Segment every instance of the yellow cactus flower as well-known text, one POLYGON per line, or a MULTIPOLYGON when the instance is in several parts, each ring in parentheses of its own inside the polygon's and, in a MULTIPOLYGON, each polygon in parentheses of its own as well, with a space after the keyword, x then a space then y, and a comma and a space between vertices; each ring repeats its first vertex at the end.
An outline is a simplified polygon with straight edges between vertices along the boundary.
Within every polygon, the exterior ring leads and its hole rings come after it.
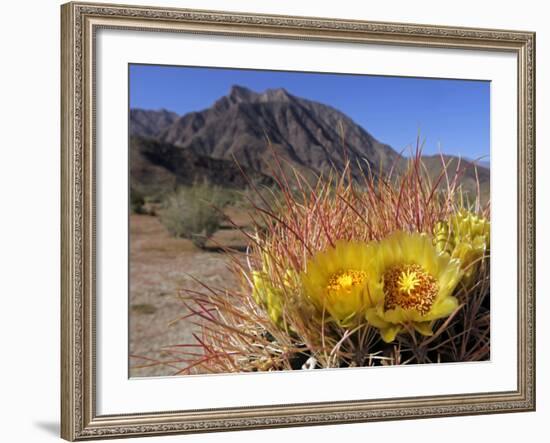
POLYGON ((452 294, 462 275, 458 261, 438 252, 432 242, 431 238, 424 234, 397 231, 381 241, 377 246, 376 272, 372 277, 378 281, 377 290, 374 294, 375 305, 366 311, 367 322, 379 329, 382 339, 386 342, 392 342, 407 324, 423 335, 432 335, 432 325, 434 320, 449 316, 458 307, 458 301, 452 294))
POLYGON ((252 294, 257 304, 265 308, 271 321, 279 327, 283 327, 283 290, 274 286, 270 281, 268 274, 263 271, 253 271, 252 276, 254 288, 253 289, 252 294))
POLYGON ((297 286, 297 275, 295 271, 287 269, 281 279, 276 272, 272 257, 266 253, 261 253, 262 265, 262 269, 253 271, 252 274, 252 280, 253 286, 252 295, 257 304, 265 309, 272 322, 281 328, 286 329, 286 324, 283 317, 283 312, 285 296, 291 293, 297 286))
POLYGON ((452 258, 460 260, 462 268, 464 272, 463 283, 467 288, 473 283, 480 265, 481 259, 486 255, 490 248, 490 222, 486 219, 463 209, 452 216, 448 222, 442 221, 438 222, 434 228, 434 243, 438 251, 446 253, 452 258))
POLYGON ((363 320, 365 311, 368 307, 372 306, 372 299, 370 295, 374 281, 370 278, 372 273, 372 263, 375 256, 375 247, 370 244, 339 241, 331 249, 318 253, 307 262, 306 271, 302 273, 301 278, 305 294, 310 301, 321 311, 326 311, 332 320, 345 328, 363 320))

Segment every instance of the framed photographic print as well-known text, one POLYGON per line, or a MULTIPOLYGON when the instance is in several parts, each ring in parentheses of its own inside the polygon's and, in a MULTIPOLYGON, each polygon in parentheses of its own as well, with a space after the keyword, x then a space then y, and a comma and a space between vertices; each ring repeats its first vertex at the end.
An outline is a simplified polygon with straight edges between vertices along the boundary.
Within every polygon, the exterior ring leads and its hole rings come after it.
POLYGON ((62 438, 73 440, 524 411, 535 409, 535 159, 535 34, 527 32, 82 3, 62 5, 62 438))

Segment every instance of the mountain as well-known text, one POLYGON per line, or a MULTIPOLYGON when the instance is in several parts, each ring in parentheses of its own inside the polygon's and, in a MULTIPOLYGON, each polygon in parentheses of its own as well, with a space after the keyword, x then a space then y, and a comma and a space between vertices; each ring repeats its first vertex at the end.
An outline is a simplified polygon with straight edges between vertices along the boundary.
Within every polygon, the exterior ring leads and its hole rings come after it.
POLYGON ((160 132, 167 128, 171 125, 179 118, 178 114, 163 109, 158 111, 150 111, 139 109, 131 109, 130 114, 130 134, 135 135, 154 138, 158 136, 160 132))
MULTIPOLYGON (((374 174, 387 172, 392 166, 399 172, 407 161, 388 145, 380 142, 345 114, 327 105, 295 96, 284 89, 270 89, 261 93, 239 86, 233 86, 228 95, 221 97, 208 109, 179 116, 168 111, 151 111, 132 109, 130 116, 130 131, 133 136, 131 143, 138 143, 138 148, 132 147, 133 152, 139 152, 140 174, 138 180, 162 170, 159 176, 164 180, 167 174, 174 180, 184 183, 201 174, 209 175, 206 167, 185 169, 191 164, 208 159, 222 162, 232 180, 228 186, 239 186, 229 165, 240 165, 248 171, 255 171, 255 179, 262 181, 277 174, 278 164, 291 177, 294 169, 310 180, 334 170, 342 170, 347 158, 350 160, 352 176, 359 179, 364 170, 370 169, 374 174), (156 144, 152 144, 144 151, 145 139, 154 139, 156 144), (178 168, 173 165, 174 161, 180 162, 178 168), (176 156, 186 157, 185 162, 176 156), (145 172, 147 164, 151 171, 145 172)), ((465 168, 464 181, 468 191, 475 191, 475 171, 473 162, 461 161, 465 168)), ((441 171, 441 158, 425 157, 431 176, 436 177, 441 171)), ((478 166, 478 176, 488 183, 489 170, 478 166)), ((218 180, 226 180, 223 175, 218 180)))
POLYGON ((192 112, 180 117, 170 125, 159 130, 157 138, 161 141, 217 159, 235 160, 240 164, 267 175, 274 175, 274 152, 288 171, 290 164, 307 177, 328 173, 331 168, 343 169, 345 154, 351 160, 354 175, 358 176, 360 172, 357 162, 361 163, 363 168, 367 168, 367 163, 375 171, 388 169, 399 156, 392 148, 379 142, 344 114, 326 105, 293 96, 283 89, 274 89, 259 93, 235 85, 228 95, 221 98, 210 108, 199 112, 192 112))

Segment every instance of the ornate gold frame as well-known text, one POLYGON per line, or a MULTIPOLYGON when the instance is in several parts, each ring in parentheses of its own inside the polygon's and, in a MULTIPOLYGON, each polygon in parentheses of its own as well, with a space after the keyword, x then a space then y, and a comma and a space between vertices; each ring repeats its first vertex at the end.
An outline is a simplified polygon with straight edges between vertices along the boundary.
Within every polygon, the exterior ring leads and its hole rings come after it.
POLYGON ((99 438, 326 424, 523 411, 534 411, 535 405, 535 33, 527 32, 310 18, 98 4, 68 3, 61 7, 62 27, 62 116, 62 285, 61 436, 70 441, 99 438), (243 408, 217 409, 108 416, 97 416, 95 408, 95 309, 95 272, 94 69, 94 36, 97 29, 105 28, 194 33, 350 42, 506 51, 516 53, 518 60, 518 356, 518 382, 516 391, 429 397, 405 398, 243 408))

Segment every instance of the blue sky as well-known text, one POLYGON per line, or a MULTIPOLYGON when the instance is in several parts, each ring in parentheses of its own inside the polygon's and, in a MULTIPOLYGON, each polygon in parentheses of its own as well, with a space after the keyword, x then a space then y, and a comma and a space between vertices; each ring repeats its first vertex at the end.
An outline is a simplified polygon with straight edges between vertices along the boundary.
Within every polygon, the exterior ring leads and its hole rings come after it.
POLYGON ((130 108, 159 109, 164 108, 180 114, 202 110, 210 106, 220 97, 228 93, 231 86, 237 84, 259 92, 269 88, 284 88, 294 95, 330 105, 345 113, 380 141, 388 144, 400 151, 416 143, 416 138, 419 133, 425 140, 424 154, 433 154, 439 152, 439 143, 443 152, 468 158, 488 160, 490 145, 490 82, 478 81, 337 74, 326 74, 291 72, 142 65, 130 65, 130 108))

